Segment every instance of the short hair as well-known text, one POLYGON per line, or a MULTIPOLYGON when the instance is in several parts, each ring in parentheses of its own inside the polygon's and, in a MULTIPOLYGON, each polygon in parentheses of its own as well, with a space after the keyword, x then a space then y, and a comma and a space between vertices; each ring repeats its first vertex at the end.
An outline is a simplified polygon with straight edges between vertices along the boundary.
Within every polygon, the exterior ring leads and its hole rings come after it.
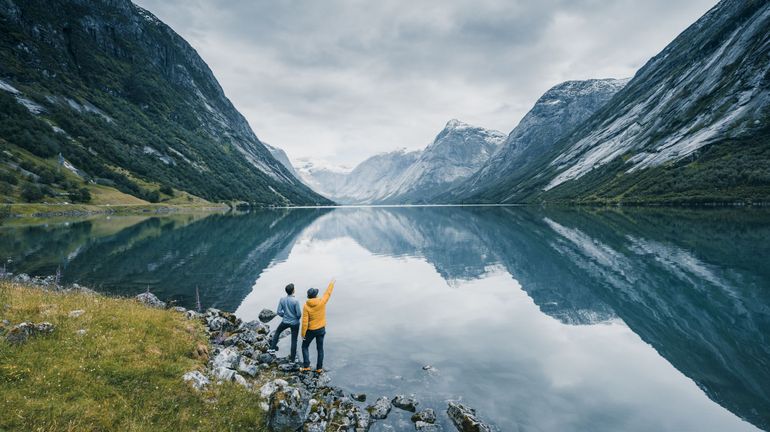
POLYGON ((317 297, 318 293, 318 290, 315 288, 309 288, 307 292, 307 297, 309 298, 313 298, 317 297))
POLYGON ((295 289, 294 285, 293 283, 289 283, 285 288, 286 293, 290 295, 294 293, 295 289))

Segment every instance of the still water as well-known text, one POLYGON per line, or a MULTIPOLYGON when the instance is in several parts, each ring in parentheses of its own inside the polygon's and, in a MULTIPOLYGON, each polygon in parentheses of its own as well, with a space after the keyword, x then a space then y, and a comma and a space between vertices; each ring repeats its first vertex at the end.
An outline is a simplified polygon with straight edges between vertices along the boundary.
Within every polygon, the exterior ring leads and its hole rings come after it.
MULTIPOLYGON (((414 392, 423 406, 440 412, 445 432, 452 429, 443 413, 448 399, 461 399, 503 431, 770 431, 770 212, 761 210, 721 210, 699 211, 655 209, 578 211, 488 207, 264 210, 242 215, 175 215, 161 218, 114 217, 22 227, 0 226, 0 259, 11 259, 10 271, 46 275, 61 269, 65 283, 76 282, 111 294, 132 295, 148 288, 162 299, 195 308, 197 288, 202 306, 234 310, 245 319, 254 319, 263 307, 275 308, 286 283, 294 282, 303 301, 307 287, 323 288, 331 277, 338 283, 327 310, 326 365, 336 384, 370 397, 414 392)), ((406 414, 396 409, 386 422, 373 430, 414 430, 406 414)))

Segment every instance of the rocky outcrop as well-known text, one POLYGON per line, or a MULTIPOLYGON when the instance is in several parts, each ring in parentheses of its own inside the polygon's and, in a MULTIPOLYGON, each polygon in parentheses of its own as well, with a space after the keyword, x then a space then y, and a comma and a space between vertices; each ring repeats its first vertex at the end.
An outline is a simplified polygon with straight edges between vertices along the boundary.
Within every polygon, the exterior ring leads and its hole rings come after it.
POLYGON ((393 406, 407 411, 414 412, 416 411, 417 406, 419 403, 414 395, 404 396, 406 395, 398 395, 393 398, 392 402, 393 406))
POLYGON ((479 420, 475 410, 459 403, 450 401, 448 404, 447 414, 448 416, 459 432, 491 432, 493 431, 492 427, 479 420))
POLYGON ((31 338, 41 335, 47 335, 53 333, 55 329, 54 325, 48 322, 43 322, 35 324, 27 322, 23 322, 12 327, 6 335, 6 341, 11 344, 24 344, 31 338))
POLYGON ((148 306, 162 309, 166 308, 166 303, 158 299, 158 297, 148 291, 135 296, 136 300, 148 306))
POLYGON ((259 314, 258 316, 259 320, 263 323, 268 323, 278 315, 276 313, 269 309, 262 309, 259 314))
POLYGON ((273 391, 269 398, 268 423, 268 427, 271 431, 278 432, 294 432, 301 428, 305 422, 306 416, 309 406, 310 396, 307 390, 301 387, 296 387, 285 385, 273 391))

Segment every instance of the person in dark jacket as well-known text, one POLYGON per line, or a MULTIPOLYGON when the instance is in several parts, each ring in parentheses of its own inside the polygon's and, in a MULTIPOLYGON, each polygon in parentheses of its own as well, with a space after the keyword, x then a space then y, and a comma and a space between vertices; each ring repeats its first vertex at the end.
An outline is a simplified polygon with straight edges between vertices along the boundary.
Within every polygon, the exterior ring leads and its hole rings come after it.
POLYGON ((277 328, 272 339, 270 346, 270 350, 274 352, 277 348, 278 341, 282 332, 287 329, 291 329, 291 345, 290 360, 295 361, 297 354, 297 343, 300 326, 300 321, 302 313, 299 302, 294 296, 295 286, 290 283, 285 288, 286 296, 280 299, 277 310, 277 315, 282 317, 282 321, 277 328))

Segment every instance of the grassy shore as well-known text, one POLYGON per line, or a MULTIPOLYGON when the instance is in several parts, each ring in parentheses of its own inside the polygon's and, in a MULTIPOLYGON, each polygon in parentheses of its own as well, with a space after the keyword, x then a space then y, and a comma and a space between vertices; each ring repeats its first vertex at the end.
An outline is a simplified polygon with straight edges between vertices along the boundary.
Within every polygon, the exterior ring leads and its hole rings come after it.
POLYGON ((196 355, 196 346, 209 344, 202 323, 186 320, 182 313, 148 308, 131 299, 112 298, 77 291, 55 292, 8 282, 0 282, 0 320, 10 320, 10 326, 23 322, 51 322, 55 327, 53 334, 33 337, 20 346, 4 341, 9 326, 0 326, 0 413, 0 431, 102 431, 113 430, 130 431, 187 430, 208 431, 264 430, 264 414, 258 406, 256 396, 237 384, 211 385, 209 390, 197 392, 180 378, 186 372, 204 368, 206 360, 196 355), (80 317, 70 317, 70 311, 84 310, 80 317))

